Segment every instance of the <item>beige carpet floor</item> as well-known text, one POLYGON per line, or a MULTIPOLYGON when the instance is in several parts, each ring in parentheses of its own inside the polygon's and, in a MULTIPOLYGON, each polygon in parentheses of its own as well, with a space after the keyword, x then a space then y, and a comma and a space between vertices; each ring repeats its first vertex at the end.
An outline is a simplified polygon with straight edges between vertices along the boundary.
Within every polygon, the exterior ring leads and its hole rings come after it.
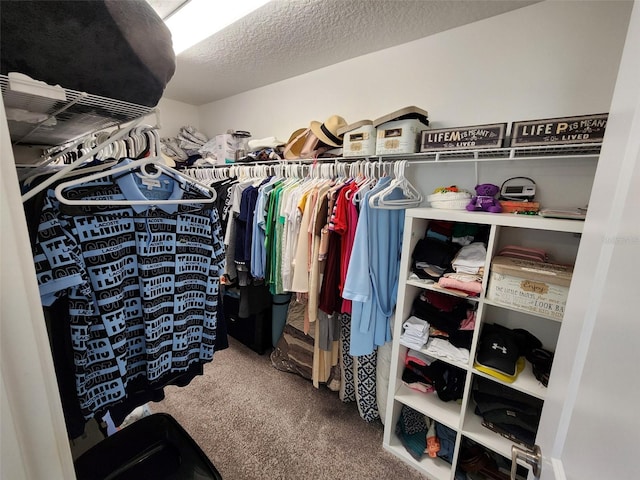
POLYGON ((355 403, 342 403, 337 394, 325 388, 315 389, 309 381, 297 375, 279 371, 272 367, 268 355, 259 355, 230 337, 230 347, 215 354, 213 362, 205 366, 205 375, 196 378, 186 387, 167 387, 165 401, 150 404, 152 412, 168 412, 187 430, 208 456, 220 472, 224 480, 282 479, 303 480, 339 479, 344 480, 384 480, 388 479, 425 480, 420 474, 382 448, 383 427, 380 422, 367 423, 360 418, 355 403))

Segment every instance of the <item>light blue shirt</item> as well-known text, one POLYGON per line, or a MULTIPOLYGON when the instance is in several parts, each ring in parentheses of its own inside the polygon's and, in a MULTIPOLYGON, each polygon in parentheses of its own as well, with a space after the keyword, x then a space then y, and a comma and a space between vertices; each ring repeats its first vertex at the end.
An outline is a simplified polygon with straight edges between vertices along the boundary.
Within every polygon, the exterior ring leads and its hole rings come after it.
MULTIPOLYGON (((371 208, 368 203, 370 197, 388 186, 391 180, 387 177, 381 179, 372 190, 366 193, 360 204, 361 208, 342 297, 352 300, 352 322, 350 348, 350 354, 356 356, 371 354, 377 345, 382 345, 391 339, 389 320, 395 307, 396 301, 400 255, 404 222, 404 210, 391 210, 371 208)), ((402 191, 393 191, 390 198, 403 198, 402 191)))

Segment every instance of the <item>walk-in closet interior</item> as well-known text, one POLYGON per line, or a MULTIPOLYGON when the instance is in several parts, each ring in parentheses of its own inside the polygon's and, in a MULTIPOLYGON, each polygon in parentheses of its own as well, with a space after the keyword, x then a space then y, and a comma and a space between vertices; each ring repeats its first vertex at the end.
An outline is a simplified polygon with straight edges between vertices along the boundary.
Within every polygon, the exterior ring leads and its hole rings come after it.
POLYGON ((1 177, 2 235, 0 365, 2 374, 0 478, 12 479, 368 479, 493 480, 634 479, 640 385, 634 364, 640 330, 632 301, 640 268, 640 193, 640 5, 635 0, 276 0, 257 2, 252 12, 240 2, 181 0, 0 1, 1 177), (174 25, 197 3, 209 9, 186 24, 195 44, 185 47, 174 25), (203 32, 230 11, 233 23, 216 32, 203 32))

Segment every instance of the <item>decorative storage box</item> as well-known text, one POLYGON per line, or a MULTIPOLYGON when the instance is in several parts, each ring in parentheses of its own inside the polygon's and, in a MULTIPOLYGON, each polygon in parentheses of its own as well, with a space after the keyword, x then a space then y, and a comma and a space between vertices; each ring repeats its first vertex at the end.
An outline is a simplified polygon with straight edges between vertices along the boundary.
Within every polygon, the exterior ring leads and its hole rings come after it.
POLYGON ((371 120, 362 120, 362 121, 351 124, 338 130, 338 135, 343 135, 343 157, 355 157, 372 156, 376 154, 376 130, 371 120))
POLYGON ((530 146, 572 144, 593 143, 602 142, 607 124, 608 113, 588 115, 513 122, 511 130, 511 147, 522 146, 530 146))
POLYGON ((506 131, 506 123, 501 123, 497 124, 491 124, 451 128, 439 129, 432 129, 423 131, 421 137, 420 152, 425 152, 439 150, 471 149, 484 148, 498 148, 502 147, 506 131))
POLYGON ((562 320, 574 267, 499 256, 495 256, 492 261, 487 294, 488 299, 498 304, 526 310, 545 317, 557 320, 562 320))
POLYGON ((376 149, 376 155, 414 153, 418 152, 418 147, 420 136, 422 131, 428 129, 428 126, 416 119, 403 119, 380 124, 377 128, 376 149))

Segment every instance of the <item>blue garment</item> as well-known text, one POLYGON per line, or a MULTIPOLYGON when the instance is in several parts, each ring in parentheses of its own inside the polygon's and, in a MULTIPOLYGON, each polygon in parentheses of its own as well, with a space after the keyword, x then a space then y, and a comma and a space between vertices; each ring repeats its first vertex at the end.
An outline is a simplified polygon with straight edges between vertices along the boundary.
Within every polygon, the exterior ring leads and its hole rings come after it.
POLYGON ((83 415, 87 418, 124 400, 130 382, 158 389, 180 373, 212 360, 216 342, 218 294, 224 251, 217 211, 214 206, 195 203, 198 197, 169 176, 161 175, 149 191, 133 173, 120 177, 115 184, 109 179, 102 179, 74 188, 79 197, 104 199, 104 205, 67 207, 59 203, 53 190, 47 191, 34 250, 34 259, 43 305, 50 305, 59 297, 68 297, 70 326, 78 398, 83 415), (172 204, 120 206, 108 206, 108 200, 142 199, 152 197, 159 199, 195 199, 193 204, 172 204))
POLYGON ((251 225, 248 218, 253 215, 253 211, 257 198, 258 188, 250 185, 241 193, 240 210, 238 215, 234 220, 236 224, 235 253, 234 260, 237 265, 247 265, 245 271, 250 267, 246 264, 250 261, 250 253, 251 225), (247 241, 247 232, 249 232, 249 244, 247 241))
POLYGON ((369 198, 387 187, 391 181, 387 176, 379 180, 375 187, 365 194, 360 204, 360 213, 343 293, 343 297, 352 300, 352 321, 350 355, 368 355, 373 352, 377 345, 382 345, 391 339, 391 330, 389 320, 395 306, 398 279, 397 274, 399 264, 398 243, 402 237, 402 229, 397 231, 398 218, 403 215, 402 210, 387 210, 371 208, 369 204, 369 198))
POLYGON ((456 438, 456 432, 450 428, 440 423, 436 422, 435 425, 436 435, 440 442, 440 449, 436 455, 446 461, 447 463, 452 464, 456 438))
MULTIPOLYGON (((391 340, 390 318, 393 314, 396 305, 404 222, 405 210, 401 209, 370 208, 369 232, 373 232, 370 236, 370 272, 376 307, 375 345, 382 345, 391 340)), ((385 197, 389 200, 393 200, 405 198, 401 189, 395 189, 385 197)))
POLYGON ((382 178, 372 190, 366 193, 360 203, 361 207, 353 245, 343 291, 343 298, 352 300, 350 354, 356 356, 370 354, 373 350, 375 332, 371 327, 372 305, 371 299, 372 295, 371 283, 369 273, 369 232, 367 212, 368 208, 368 198, 371 193, 383 189, 383 183, 389 183, 389 178, 382 178))
MULTIPOLYGON (((395 307, 397 291, 399 267, 404 220, 404 210, 392 210, 373 208, 369 206, 369 198, 387 187, 391 180, 387 177, 379 180, 375 187, 363 196, 360 213, 343 293, 344 298, 352 300, 352 322, 350 355, 367 355, 373 352, 377 345, 382 345, 391 339, 389 320, 395 307)), ((391 192, 390 199, 404 198, 402 192, 399 190, 391 192)))
POLYGON ((258 191, 258 196, 255 207, 254 218, 252 228, 253 241, 251 245, 251 275, 255 278, 265 278, 266 252, 265 244, 266 234, 267 201, 270 192, 281 180, 272 178, 269 182, 262 185, 258 191))

